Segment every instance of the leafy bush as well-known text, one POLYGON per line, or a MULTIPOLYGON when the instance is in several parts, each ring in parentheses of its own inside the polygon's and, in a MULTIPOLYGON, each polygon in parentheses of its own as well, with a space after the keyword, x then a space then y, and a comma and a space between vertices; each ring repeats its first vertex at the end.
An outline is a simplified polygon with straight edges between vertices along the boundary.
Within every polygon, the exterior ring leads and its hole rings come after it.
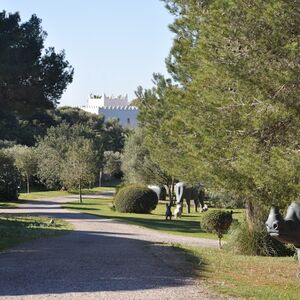
POLYGON ((250 230, 246 223, 242 223, 232 229, 228 243, 227 243, 225 247, 231 250, 237 254, 251 255, 272 256, 291 256, 295 253, 295 249, 276 240, 270 237, 270 236, 267 232, 264 224, 256 225, 254 226, 253 230, 250 230))
POLYGON ((116 210, 120 212, 139 213, 149 213, 156 208, 158 201, 156 193, 150 189, 144 186, 138 185, 130 185, 119 190, 115 198, 114 202, 116 210))
POLYGON ((16 200, 18 197, 18 187, 20 182, 19 177, 19 173, 14 163, 14 161, 13 157, 7 154, 2 151, 0 151, 0 199, 7 200, 16 200))
POLYGON ((221 249, 221 240, 223 236, 228 230, 232 222, 232 212, 225 211, 219 210, 211 210, 204 214, 203 218, 202 218, 200 226, 208 232, 212 233, 216 233, 219 239, 219 246, 221 249))
POLYGON ((127 186, 126 182, 123 181, 116 186, 115 187, 115 195, 117 195, 119 191, 123 188, 127 186))

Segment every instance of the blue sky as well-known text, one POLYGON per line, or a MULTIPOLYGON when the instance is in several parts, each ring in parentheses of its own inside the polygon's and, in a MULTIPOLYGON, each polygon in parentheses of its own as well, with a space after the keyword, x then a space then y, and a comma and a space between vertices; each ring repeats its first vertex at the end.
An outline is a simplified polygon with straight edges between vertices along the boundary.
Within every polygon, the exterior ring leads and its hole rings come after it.
POLYGON ((73 82, 61 98, 61 105, 69 105, 73 106, 85 104, 89 93, 99 94, 103 93, 116 95, 128 93, 130 99, 134 98, 134 92, 139 85, 148 88, 152 86, 151 80, 153 71, 167 74, 164 61, 169 52, 172 42, 172 34, 168 28, 168 24, 172 23, 172 17, 164 7, 164 3, 158 0, 42 0, 0 0, 1 5, 0 9, 9 12, 19 11, 22 21, 26 21, 33 13, 42 19, 42 27, 48 34, 45 46, 54 46, 57 51, 65 49, 67 59, 75 69, 73 82))

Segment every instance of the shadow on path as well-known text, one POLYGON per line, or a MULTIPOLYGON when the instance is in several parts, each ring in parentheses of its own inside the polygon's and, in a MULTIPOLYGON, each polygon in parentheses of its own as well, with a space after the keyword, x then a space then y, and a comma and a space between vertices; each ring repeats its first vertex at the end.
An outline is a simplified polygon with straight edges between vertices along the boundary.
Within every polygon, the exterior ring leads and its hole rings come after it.
POLYGON ((0 296, 6 296, 54 294, 85 292, 120 291, 133 291, 153 289, 187 287, 195 288, 194 275, 192 266, 189 270, 183 270, 187 262, 187 255, 181 255, 171 247, 159 243, 147 241, 138 238, 138 234, 124 230, 124 226, 131 226, 117 223, 110 219, 64 210, 58 206, 72 197, 66 198, 26 201, 19 208, 5 211, 5 214, 46 216, 63 219, 72 223, 75 227, 74 231, 64 236, 45 238, 28 242, 0 253, 0 296))
MULTIPOLYGON (((1 280, 0 291, 0 296, 35 295, 39 294, 108 291, 128 291, 168 287, 177 287, 191 284, 193 272, 177 272, 166 259, 159 259, 169 257, 173 263, 172 256, 176 254, 172 248, 155 243, 117 236, 121 233, 93 231, 75 231, 64 236, 37 240, 23 244, 10 250, 0 253, 0 276, 1 280)), ((63 216, 71 218, 76 216, 67 213, 63 216)), ((176 256, 178 266, 182 266, 182 261, 178 263, 178 252, 176 256)), ((77 214, 75 219, 79 219, 83 215, 77 214)))

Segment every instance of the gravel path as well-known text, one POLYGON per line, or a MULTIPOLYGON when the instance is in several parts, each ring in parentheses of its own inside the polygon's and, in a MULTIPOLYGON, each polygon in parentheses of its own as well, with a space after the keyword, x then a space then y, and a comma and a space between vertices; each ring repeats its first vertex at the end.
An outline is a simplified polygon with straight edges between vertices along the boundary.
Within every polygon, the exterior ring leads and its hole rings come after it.
POLYGON ((75 230, 69 234, 63 236, 47 238, 31 241, 0 253, 0 299, 135 299, 153 299, 157 300, 170 299, 219 299, 219 297, 209 293, 199 280, 194 279, 191 272, 182 270, 187 263, 183 257, 171 248, 162 244, 162 242, 183 243, 194 245, 216 247, 218 242, 209 240, 163 234, 156 231, 122 223, 109 219, 101 218, 60 208, 61 203, 75 200, 70 196, 43 200, 30 201, 16 209, 1 209, 0 213, 43 215, 49 215, 67 220, 74 225, 75 230))

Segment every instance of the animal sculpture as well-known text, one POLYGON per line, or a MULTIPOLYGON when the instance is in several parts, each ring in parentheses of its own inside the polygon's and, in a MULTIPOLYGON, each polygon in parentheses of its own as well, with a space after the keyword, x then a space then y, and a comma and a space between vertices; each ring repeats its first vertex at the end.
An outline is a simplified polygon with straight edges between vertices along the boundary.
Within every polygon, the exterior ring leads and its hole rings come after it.
POLYGON ((180 218, 182 214, 182 203, 176 203, 176 207, 174 211, 174 217, 176 218, 180 218))
POLYGON ((297 248, 298 252, 298 258, 300 263, 300 203, 293 202, 288 208, 287 213, 285 218, 283 218, 279 211, 278 207, 272 207, 269 214, 268 218, 266 222, 266 227, 269 234, 274 238, 284 243, 288 243, 292 244, 297 248))
POLYGON ((206 211, 202 208, 204 208, 204 191, 202 187, 203 186, 189 186, 183 182, 179 182, 175 185, 176 203, 183 203, 184 198, 185 199, 187 206, 187 212, 190 213, 190 204, 192 199, 194 202, 194 208, 196 212, 198 211, 198 207, 200 204, 201 211, 206 211))
POLYGON ((168 219, 171 220, 172 219, 172 215, 171 206, 170 204, 166 204, 166 209, 165 216, 167 221, 168 219))
POLYGON ((166 200, 166 188, 163 186, 152 185, 148 185, 148 188, 152 190, 157 194, 158 200, 166 200))

